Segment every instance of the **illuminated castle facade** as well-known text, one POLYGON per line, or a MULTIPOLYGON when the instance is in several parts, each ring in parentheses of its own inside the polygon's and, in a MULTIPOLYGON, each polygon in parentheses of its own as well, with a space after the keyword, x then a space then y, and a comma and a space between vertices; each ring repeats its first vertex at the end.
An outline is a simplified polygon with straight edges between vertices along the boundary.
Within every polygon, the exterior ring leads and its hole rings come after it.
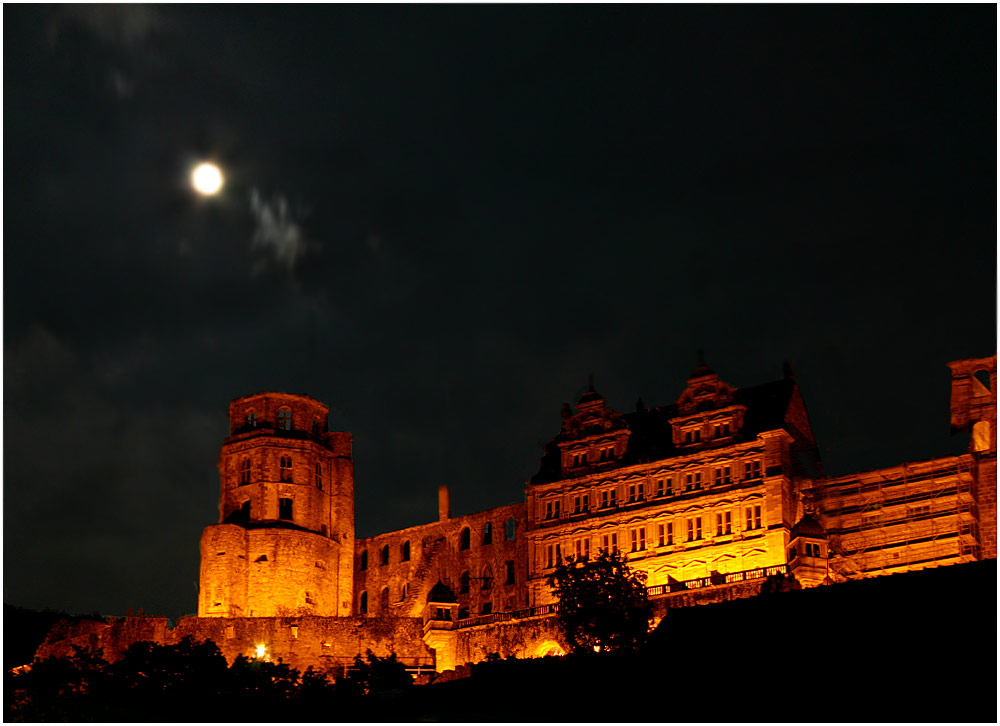
MULTIPOLYGON (((561 431, 547 444, 539 472, 526 484, 526 502, 451 518, 447 489, 439 491, 439 521, 354 540, 351 435, 326 431, 327 407, 307 397, 265 392, 231 402, 231 435, 223 445, 219 463, 222 487, 219 524, 208 527, 202 536, 200 618, 341 617, 420 619, 435 651, 446 651, 457 630, 482 629, 550 615, 554 601, 546 579, 560 559, 614 548, 626 552, 632 568, 645 572, 651 598, 676 599, 697 591, 700 599, 750 593, 769 576, 790 574, 807 586, 996 557, 996 356, 952 363, 952 428, 972 432, 968 453, 834 478, 824 478, 804 402, 793 377, 750 388, 735 389, 704 365, 697 367, 676 403, 622 414, 614 410, 592 387, 575 406, 563 405, 561 431)), ((546 636, 540 652, 558 652, 558 641, 546 636)))
POLYGON ((358 540, 354 532, 354 488, 350 433, 327 431, 328 407, 306 396, 264 392, 232 401, 229 407, 230 431, 219 457, 221 488, 219 520, 202 533, 198 617, 183 618, 171 629, 165 618, 135 618, 51 636, 39 654, 57 654, 82 641, 101 646, 113 661, 136 639, 172 643, 187 635, 214 640, 228 658, 265 653, 296 667, 338 672, 369 648, 378 655, 393 653, 414 671, 447 670, 491 655, 523 657, 562 653, 565 645, 554 618, 554 599, 546 579, 560 559, 614 549, 625 552, 632 568, 644 572, 657 619, 672 608, 757 595, 771 578, 792 576, 804 587, 996 558, 996 355, 951 363, 951 424, 972 436, 967 453, 833 478, 824 478, 804 402, 793 377, 736 390, 703 364, 695 368, 676 403, 618 413, 592 387, 573 408, 564 403, 560 432, 546 445, 539 472, 527 483, 523 502, 452 518, 447 488, 440 488, 438 521, 358 540))

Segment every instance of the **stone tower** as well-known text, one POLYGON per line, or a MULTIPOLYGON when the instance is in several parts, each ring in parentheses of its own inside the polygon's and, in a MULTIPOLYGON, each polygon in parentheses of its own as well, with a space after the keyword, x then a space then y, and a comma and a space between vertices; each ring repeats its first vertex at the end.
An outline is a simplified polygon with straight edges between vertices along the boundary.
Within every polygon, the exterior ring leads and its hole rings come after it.
POLYGON ((267 392, 232 400, 229 407, 230 435, 223 443, 218 464, 221 482, 219 524, 208 526, 202 534, 199 603, 199 617, 263 617, 289 615, 347 616, 352 611, 354 534, 353 466, 350 433, 327 431, 328 407, 306 396, 267 392))

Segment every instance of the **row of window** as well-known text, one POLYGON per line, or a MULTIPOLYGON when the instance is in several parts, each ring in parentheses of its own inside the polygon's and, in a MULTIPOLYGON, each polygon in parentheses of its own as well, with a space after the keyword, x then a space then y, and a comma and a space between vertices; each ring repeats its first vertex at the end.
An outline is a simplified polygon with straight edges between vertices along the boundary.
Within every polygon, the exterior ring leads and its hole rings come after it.
MULTIPOLYGON (((290 483, 294 483, 293 470, 294 472, 292 456, 283 456, 279 457, 279 481, 290 483)), ((251 461, 250 457, 245 457, 240 461, 239 480, 240 485, 246 485, 251 483, 251 461)), ((314 471, 313 484, 322 491, 324 479, 322 463, 317 462, 314 466, 314 471)))
MULTIPOLYGON (((471 527, 464 527, 459 534, 459 550, 469 550, 472 544, 471 527)), ((486 522, 483 527, 480 544, 484 546, 493 544, 493 528, 491 522, 486 522)), ((505 541, 513 541, 516 536, 516 521, 514 517, 510 517, 505 523, 505 541)), ((388 544, 381 547, 379 565, 385 566, 390 564, 390 548, 388 544)), ((400 562, 410 561, 410 542, 407 540, 400 545, 400 562)), ((368 550, 362 550, 360 557, 360 570, 368 570, 368 550)))
MULTIPOLYGON (((684 493, 702 490, 702 471, 691 471, 679 476, 676 489, 674 477, 657 478, 653 483, 653 495, 657 498, 672 496, 680 491, 682 483, 684 493)), ((619 503, 618 497, 619 487, 612 487, 595 492, 598 509, 615 508, 619 503)), ((733 465, 728 464, 715 467, 711 470, 713 486, 723 486, 733 483, 733 465)), ((627 503, 646 501, 646 482, 632 482, 626 485, 627 503)), ((542 503, 541 517, 547 520, 560 518, 561 500, 549 500, 542 503)), ((761 478, 761 460, 752 460, 744 463, 743 470, 743 481, 749 481, 761 478)), ((590 509, 591 495, 587 493, 572 496, 573 505, 572 514, 588 513, 590 509)))
MULTIPOLYGON (((469 571, 464 571, 461 575, 459 581, 459 594, 469 594, 471 587, 471 583, 474 579, 479 582, 479 587, 481 591, 487 591, 493 588, 494 580, 493 573, 491 567, 488 565, 483 568, 480 577, 474 578, 469 571)), ((504 585, 516 585, 516 569, 514 561, 509 560, 505 562, 505 574, 504 585)))
MULTIPOLYGON (((703 539, 705 530, 712 520, 707 516, 695 516, 684 519, 686 542, 695 542, 703 539)), ((647 549, 647 524, 626 529, 629 552, 641 552, 647 549)), ((763 529, 762 505, 751 505, 744 508, 744 532, 763 529)), ((733 510, 726 510, 714 514, 715 536, 719 537, 733 534, 733 510)), ((675 544, 674 521, 656 524, 656 546, 663 547, 675 544)), ((570 540, 568 555, 574 555, 578 558, 590 556, 591 537, 586 536, 570 540)), ((556 566, 561 560, 563 556, 561 543, 546 545, 545 558, 545 566, 550 568, 556 566)), ((600 548, 607 551, 615 551, 619 549, 618 532, 610 532, 600 535, 600 548)))
MULTIPOLYGON (((411 545, 409 539, 400 544, 399 553, 399 562, 405 562, 411 560, 411 545)), ((385 566, 390 564, 390 546, 387 544, 380 549, 379 562, 380 566, 385 566)), ((359 563, 359 570, 368 570, 368 550, 362 550, 360 554, 359 563)))
MULTIPOLYGON (((276 429, 280 431, 288 431, 292 430, 292 413, 290 407, 280 407, 277 413, 277 418, 276 429)), ((253 409, 246 410, 244 418, 244 424, 246 429, 254 429, 258 427, 260 423, 257 412, 253 409)), ((325 428, 322 419, 315 417, 312 426, 313 433, 321 434, 325 428)))

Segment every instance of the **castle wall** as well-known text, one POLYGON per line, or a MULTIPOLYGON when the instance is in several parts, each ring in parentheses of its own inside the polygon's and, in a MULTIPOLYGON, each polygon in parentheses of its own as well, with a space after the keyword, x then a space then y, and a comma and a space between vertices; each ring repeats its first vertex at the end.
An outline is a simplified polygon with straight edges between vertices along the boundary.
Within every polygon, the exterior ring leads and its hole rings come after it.
POLYGON ((518 609, 527 606, 527 546, 525 505, 520 503, 357 540, 354 559, 355 611, 361 613, 362 596, 366 594, 368 615, 387 613, 394 616, 417 617, 421 615, 430 591, 439 581, 451 589, 457 598, 459 618, 490 612, 518 609), (467 587, 463 586, 463 572, 468 574, 467 587), (403 559, 406 545, 410 550, 408 559, 403 559), (508 531, 508 523, 512 519, 513 531, 508 531), (383 600, 383 593, 387 588, 389 594, 383 600), (383 565, 383 551, 388 561, 383 565), (467 537, 467 548, 462 536, 467 537))
POLYGON ((51 633, 36 655, 37 659, 71 656, 75 645, 100 649, 107 660, 113 662, 120 659, 131 644, 141 640, 170 646, 190 635, 195 641, 212 640, 218 647, 231 664, 238 656, 263 657, 274 662, 280 661, 302 671, 309 667, 339 676, 345 667, 352 665, 357 654, 364 657, 368 648, 381 658, 395 653, 398 660, 409 667, 433 668, 434 654, 422 641, 422 626, 419 620, 403 618, 353 618, 297 616, 293 617, 209 618, 188 617, 182 619, 171 629, 166 618, 124 618, 105 623, 86 621, 58 628, 51 633))

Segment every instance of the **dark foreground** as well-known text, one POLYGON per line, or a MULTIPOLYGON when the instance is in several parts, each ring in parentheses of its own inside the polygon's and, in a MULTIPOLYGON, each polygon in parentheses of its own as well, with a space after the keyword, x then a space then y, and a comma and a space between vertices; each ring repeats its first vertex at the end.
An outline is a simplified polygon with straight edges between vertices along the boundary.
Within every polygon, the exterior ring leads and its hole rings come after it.
MULTIPOLYGON (((15 690, 31 683, 6 675, 6 720, 133 721, 258 721, 647 722, 996 722, 996 561, 989 561, 803 591, 775 593, 755 599, 674 611, 665 618, 641 654, 488 662, 473 667, 469 678, 416 687, 396 679, 390 664, 374 664, 363 678, 333 686, 310 677, 294 679, 282 666, 249 662, 228 667, 205 648, 196 647, 179 660, 175 654, 138 653, 114 680, 97 678, 98 692, 83 694, 52 690, 53 683, 73 676, 69 671, 35 669, 35 691, 15 690), (23 704, 27 692, 29 706, 11 711, 15 697, 23 704), (172 678, 165 687, 152 678, 172 678)), ((104 675, 115 668, 111 665, 94 670, 104 675)))

